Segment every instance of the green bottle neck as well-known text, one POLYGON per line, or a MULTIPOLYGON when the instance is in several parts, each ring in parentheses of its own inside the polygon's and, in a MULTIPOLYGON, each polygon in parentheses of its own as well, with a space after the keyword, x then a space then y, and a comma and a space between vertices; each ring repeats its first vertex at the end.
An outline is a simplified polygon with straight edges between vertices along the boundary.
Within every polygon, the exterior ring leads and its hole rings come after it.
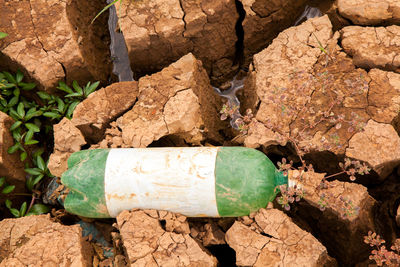
POLYGON ((287 185, 288 183, 288 172, 286 172, 286 176, 282 171, 275 170, 275 185, 278 186, 283 185, 287 185))

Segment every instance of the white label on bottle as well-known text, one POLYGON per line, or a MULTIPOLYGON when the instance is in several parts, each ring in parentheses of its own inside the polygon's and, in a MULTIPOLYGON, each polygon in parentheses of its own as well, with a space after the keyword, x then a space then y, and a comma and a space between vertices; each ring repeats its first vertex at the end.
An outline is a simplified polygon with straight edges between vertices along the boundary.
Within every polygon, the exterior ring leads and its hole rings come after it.
POLYGON ((194 217, 206 216, 215 217, 219 216, 217 208, 215 192, 215 166, 218 147, 202 147, 192 148, 149 148, 111 149, 107 159, 105 171, 105 195, 107 208, 111 217, 115 217, 122 211, 136 208, 166 210, 194 217))

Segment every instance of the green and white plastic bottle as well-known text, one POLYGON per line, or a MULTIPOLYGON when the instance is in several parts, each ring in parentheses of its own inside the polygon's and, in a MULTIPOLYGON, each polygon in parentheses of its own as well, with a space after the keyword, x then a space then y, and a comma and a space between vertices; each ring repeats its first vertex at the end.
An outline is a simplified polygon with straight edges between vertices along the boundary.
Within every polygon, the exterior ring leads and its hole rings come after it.
POLYGON ((154 148, 100 149, 80 151, 72 154, 68 161, 68 169, 62 176, 61 181, 69 190, 64 202, 65 209, 71 213, 87 217, 96 218, 116 217, 121 211, 135 208, 165 210, 183 214, 190 217, 231 217, 247 215, 264 207, 276 197, 276 186, 288 183, 288 178, 276 169, 272 162, 261 152, 254 149, 239 147, 186 147, 182 148, 154 148))

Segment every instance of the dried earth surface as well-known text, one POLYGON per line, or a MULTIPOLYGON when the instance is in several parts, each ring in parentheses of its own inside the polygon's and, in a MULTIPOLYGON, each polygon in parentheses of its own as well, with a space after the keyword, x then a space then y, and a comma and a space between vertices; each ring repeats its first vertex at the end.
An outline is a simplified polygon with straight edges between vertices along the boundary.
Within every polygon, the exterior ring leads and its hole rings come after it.
POLYGON ((368 0, 370 1, 362 0, 338 0, 338 9, 341 15, 351 20, 355 24, 361 25, 365 25, 390 24, 395 24, 400 22, 400 3, 396 0, 368 0))
POLYGON ((10 1, 0 0, 0 12, 4 15, 0 20, 0 30, 9 34, 8 38, 0 40, 0 66, 4 68, 21 69, 32 80, 36 82, 41 89, 52 91, 59 81, 64 79, 69 83, 75 80, 82 83, 91 80, 100 80, 105 81, 110 71, 110 63, 107 59, 108 51, 106 43, 99 42, 106 31, 99 26, 101 21, 82 32, 79 26, 90 24, 90 15, 96 12, 101 6, 101 2, 93 2, 94 4, 83 7, 84 3, 72 0, 55 2, 55 1, 34 0, 26 1, 10 1), (86 18, 81 14, 82 9, 86 12, 86 18))
POLYGON ((0 265, 5 267, 14 266, 91 266, 93 251, 89 243, 82 238, 82 229, 78 226, 67 226, 56 223, 51 220, 49 215, 42 215, 38 216, 32 216, 16 219, 6 219, 0 222, 0 255, 0 265))
POLYGON ((226 234, 226 241, 236 252, 236 262, 238 266, 291 266, 295 265, 300 266, 335 266, 335 260, 329 257, 326 248, 314 237, 294 224, 288 216, 280 210, 267 208, 259 211, 252 218, 246 217, 241 221, 236 221, 226 234))
MULTIPOLYGON (((223 219, 199 218, 193 219, 166 211, 146 210, 124 211, 114 220, 83 219, 95 224, 108 243, 113 243, 113 257, 108 258, 93 234, 82 238, 83 228, 72 224, 80 220, 57 207, 48 215, 0 220, 0 266, 46 265, 56 266, 215 266, 236 260, 236 266, 367 266, 371 248, 362 241, 369 230, 384 234, 388 246, 397 238, 399 217, 400 133, 400 87, 399 28, 400 6, 396 0, 350 0, 326 1, 318 5, 325 15, 290 28, 310 1, 226 0, 221 1, 189 0, 122 1, 118 3, 120 26, 125 38, 133 70, 139 81, 110 83, 109 37, 105 27, 107 16, 102 16, 92 25, 89 20, 104 6, 103 1, 86 2, 69 0, 59 2, 42 0, 14 1, 0 0, 0 31, 9 33, 8 37, 0 40, 0 68, 13 71, 19 69, 42 90, 53 92, 59 80, 84 82, 98 80, 105 84, 76 107, 71 121, 65 118, 54 126, 54 149, 47 166, 57 178, 67 169, 67 159, 72 153, 83 149, 162 146, 242 145, 262 150, 275 162, 283 157, 297 161, 296 150, 317 172, 290 172, 304 192, 304 199, 285 212, 277 202, 249 216, 223 219), (232 78, 240 67, 245 68, 251 62, 244 88, 239 94, 242 115, 249 107, 255 116, 248 126, 247 133, 231 130, 228 123, 220 120, 222 100, 214 91, 210 83, 219 84, 232 78), (324 172, 331 174, 341 170, 336 165, 346 157, 366 163, 371 169, 371 174, 357 177, 354 183, 343 177, 323 182, 324 172)), ((17 154, 8 155, 7 150, 14 142, 9 129, 14 120, 0 112, 0 177, 4 176, 22 192, 26 174, 17 154)))
POLYGON ((336 154, 340 159, 343 155, 369 163, 378 179, 385 179, 399 162, 399 141, 397 121, 399 120, 399 77, 397 73, 372 69, 368 72, 353 65, 351 58, 341 51, 337 43, 339 33, 333 34, 331 24, 327 16, 311 19, 296 28, 289 28, 281 33, 270 46, 255 56, 248 80, 246 90, 250 96, 247 101, 247 106, 254 109, 259 105, 255 116, 256 120, 250 126, 249 133, 243 143, 250 148, 262 146, 266 149, 277 144, 285 145, 287 140, 296 140, 300 147, 313 159, 313 153, 328 151, 336 154), (371 130, 378 122, 382 123, 378 132, 371 130), (324 48, 326 55, 319 47, 320 42, 324 48), (372 147, 374 154, 381 156, 372 158, 372 147), (383 96, 386 101, 382 106, 383 96), (385 94, 381 91, 385 87, 385 94), (356 143, 357 149, 353 149, 356 143))

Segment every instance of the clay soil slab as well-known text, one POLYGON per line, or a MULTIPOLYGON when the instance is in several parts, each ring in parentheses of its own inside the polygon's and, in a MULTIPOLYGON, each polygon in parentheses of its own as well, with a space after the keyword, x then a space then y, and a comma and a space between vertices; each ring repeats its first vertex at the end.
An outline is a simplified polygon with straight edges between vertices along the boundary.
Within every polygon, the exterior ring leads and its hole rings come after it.
POLYGON ((9 130, 14 121, 13 119, 2 112, 0 112, 0 177, 7 177, 8 184, 16 185, 18 191, 24 190, 25 180, 24 164, 20 161, 18 152, 11 154, 7 153, 8 148, 15 144, 11 133, 9 130))
MULTIPOLYGON (((272 145, 285 145, 288 137, 296 141, 299 147, 318 163, 332 161, 332 159, 322 159, 320 154, 314 152, 330 151, 339 158, 344 155, 358 160, 367 162, 374 172, 374 177, 379 180, 386 178, 400 160, 397 143, 400 139, 398 135, 399 107, 399 77, 397 73, 373 69, 368 72, 355 66, 352 59, 340 50, 338 45, 339 33, 332 34, 332 27, 328 17, 311 19, 299 26, 290 28, 282 32, 269 47, 255 55, 245 90, 248 96, 245 105, 254 109, 259 103, 259 108, 256 114, 257 121, 250 125, 249 133, 243 142, 249 147, 257 147, 261 145, 267 148, 272 145), (371 119, 384 124, 373 134, 369 129, 371 119), (359 138, 362 134, 364 142, 362 146, 357 146, 357 153, 354 152, 355 143, 351 138, 359 138), (328 55, 319 48, 321 43, 328 55), (371 155, 381 155, 372 160, 371 155)), ((370 183, 375 179, 370 177, 370 183)), ((324 164, 324 170, 328 171, 324 164)))
POLYGON ((235 24, 238 17, 234 0, 213 1, 209 0, 159 0, 151 1, 145 0, 143 1, 122 1, 121 6, 116 5, 117 10, 119 10, 120 24, 127 44, 133 72, 140 76, 158 71, 190 52, 203 62, 205 68, 213 79, 218 79, 222 76, 231 74, 234 70, 232 66, 235 54, 235 43, 237 39, 235 29, 235 24))
POLYGON ((260 51, 281 31, 293 25, 297 17, 299 16, 307 1, 303 0, 273 1, 267 0, 240 0, 245 13, 244 19, 242 23, 244 34, 244 38, 243 42, 244 48, 244 55, 247 61, 251 60, 251 56, 260 51))
POLYGON ((128 260, 131 266, 205 266, 217 266, 217 259, 211 255, 193 239, 186 233, 178 233, 165 230, 161 227, 160 220, 166 218, 157 218, 157 211, 148 211, 136 210, 134 211, 125 211, 119 214, 117 218, 117 223, 122 239, 128 260))
POLYGON ((38 216, 31 216, 15 219, 6 219, 0 222, 0 266, 83 266, 91 266, 93 253, 90 244, 81 237, 82 230, 79 225, 69 226, 65 226, 51 221, 49 215, 42 215, 38 216))
MULTIPOLYGON (((307 172, 302 175, 300 184, 305 191, 304 200, 309 204, 303 203, 298 204, 300 216, 309 222, 310 225, 316 225, 313 229, 320 233, 319 238, 330 252, 333 257, 339 259, 347 265, 351 265, 361 261, 368 257, 370 250, 369 246, 361 242, 368 231, 378 231, 375 221, 377 201, 369 195, 367 188, 357 183, 341 182, 336 180, 331 182, 324 188, 319 187, 324 174, 311 172, 307 172)), ((293 171, 299 173, 300 171, 293 171)))
POLYGON ((400 72, 400 26, 392 25, 394 26, 382 27, 370 27, 350 26, 346 27, 341 30, 341 43, 344 50, 348 55, 352 56, 354 65, 364 68, 379 68, 396 72, 400 72))
POLYGON ((90 80, 106 80, 108 72, 106 42, 100 40, 100 36, 96 36, 95 30, 105 33, 107 29, 102 30, 96 29, 90 23, 90 18, 99 6, 100 2, 89 5, 86 9, 82 7, 83 3, 72 0, 64 1, 49 1, 41 0, 19 1, 10 1, 0 0, 0 7, 0 31, 8 33, 10 35, 0 41, 0 67, 10 69, 21 69, 33 80, 39 84, 39 88, 49 90, 56 86, 59 80, 86 82, 90 80))
POLYGON ((254 222, 247 222, 248 226, 241 222, 236 221, 226 234, 226 240, 229 246, 235 250, 236 254, 236 264, 239 266, 304 266, 335 266, 335 260, 330 258, 325 247, 314 237, 309 233, 300 228, 284 213, 276 209, 262 209, 255 215, 254 222))
POLYGON ((188 54, 161 71, 150 76, 146 76, 140 79, 138 84, 139 92, 138 99, 133 108, 117 119, 117 125, 122 131, 123 142, 130 147, 146 147, 154 141, 168 135, 173 135, 178 136, 187 142, 197 145, 206 138, 210 138, 214 140, 221 140, 218 130, 223 128, 224 124, 220 121, 218 112, 219 100, 211 87, 206 73, 201 64, 192 54, 188 54))
POLYGON ((375 25, 385 23, 387 24, 392 23, 400 23, 400 2, 397 0, 338 0, 337 4, 339 12, 342 16, 351 20, 354 24, 365 25, 375 25))

